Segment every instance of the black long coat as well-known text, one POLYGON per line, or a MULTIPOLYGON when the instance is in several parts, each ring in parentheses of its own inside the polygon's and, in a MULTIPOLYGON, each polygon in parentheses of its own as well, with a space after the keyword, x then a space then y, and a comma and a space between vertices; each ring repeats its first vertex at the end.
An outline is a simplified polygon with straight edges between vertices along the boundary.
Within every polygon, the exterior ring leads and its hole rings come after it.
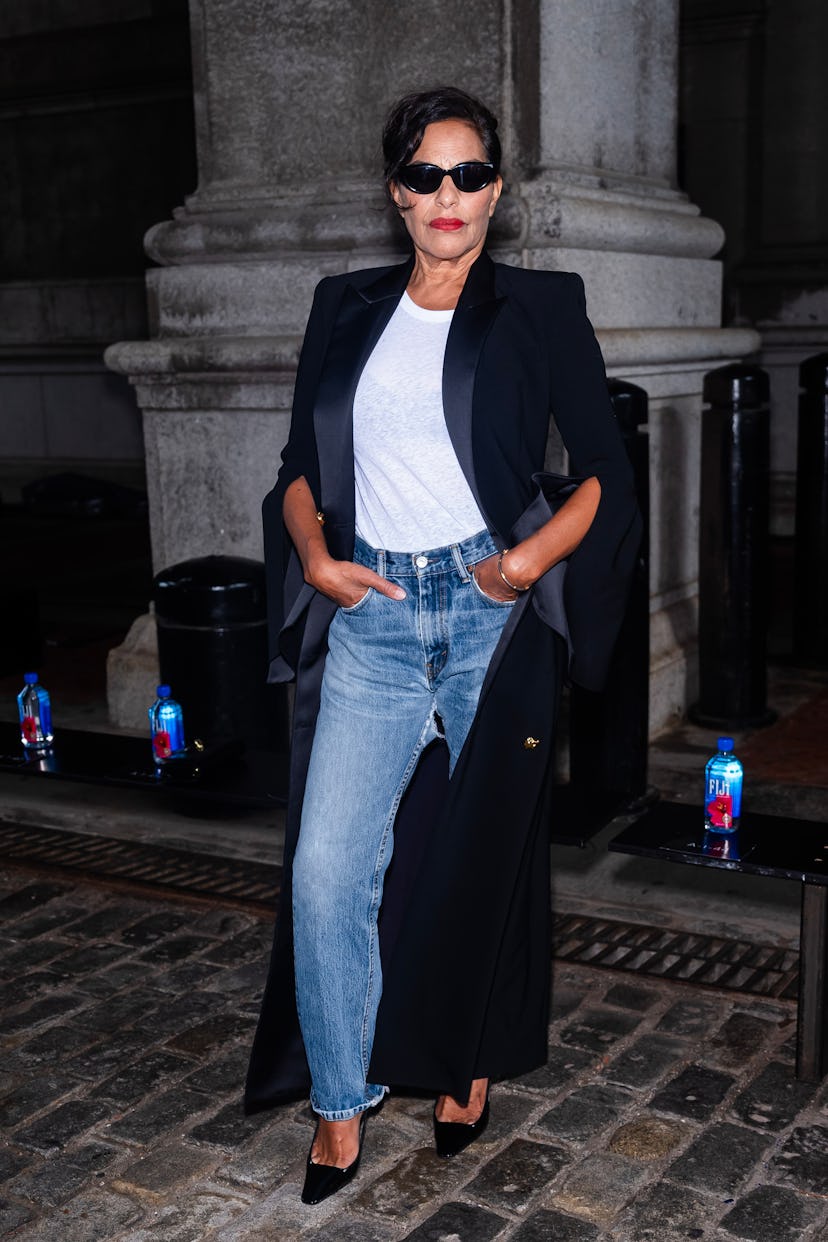
MULTIPOLYGON (((549 875, 546 808, 560 685, 566 676, 591 689, 601 688, 621 618, 641 532, 630 469, 609 405, 602 358, 586 315, 582 281, 573 274, 529 271, 493 263, 485 252, 471 269, 451 324, 444 361, 443 398, 449 434, 468 483, 498 547, 507 546, 544 522, 573 484, 542 473, 551 414, 562 436, 575 477, 597 476, 602 489, 598 513, 579 549, 515 604, 493 657, 472 728, 450 783, 438 757, 421 763, 397 820, 395 854, 386 883, 380 932, 384 979, 369 1080, 418 1087, 465 1099, 474 1078, 523 1074, 545 1060, 549 969, 549 875)), ((270 970, 247 1078, 245 1105, 249 1113, 307 1093, 309 1077, 296 1015, 292 952, 291 869, 334 604, 305 584, 281 516, 285 489, 303 475, 326 518, 325 531, 332 556, 351 560, 354 543, 352 405, 360 373, 407 286, 410 263, 327 278, 317 288, 297 374, 292 425, 278 481, 263 505, 273 680, 297 679, 282 895, 270 970)))

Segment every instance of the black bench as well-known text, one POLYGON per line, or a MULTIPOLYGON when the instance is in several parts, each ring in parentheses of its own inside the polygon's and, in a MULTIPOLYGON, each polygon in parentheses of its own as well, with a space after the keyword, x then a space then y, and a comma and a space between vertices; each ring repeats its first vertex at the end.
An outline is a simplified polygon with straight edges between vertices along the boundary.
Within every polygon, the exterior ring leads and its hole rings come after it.
POLYGON ((171 765, 158 774, 152 756, 149 734, 144 738, 70 729, 58 729, 51 751, 45 754, 23 753, 17 724, 0 722, 0 771, 76 782, 126 787, 154 792, 172 800, 201 801, 245 808, 285 806, 287 785, 287 755, 277 752, 256 750, 230 745, 208 750, 201 756, 193 751, 187 762, 171 765))
MULTIPOLYGON (((102 732, 57 728, 54 744, 49 754, 23 753, 18 725, 0 721, 0 771, 85 783, 148 790, 167 795, 174 801, 182 798, 222 803, 230 807, 285 806, 288 780, 288 755, 275 749, 257 750, 237 744, 225 746, 205 755, 198 771, 199 757, 193 752, 188 763, 168 765, 159 777, 153 761, 149 739, 102 732)), ((587 800, 582 792, 565 785, 553 787, 550 797, 550 843, 583 847, 619 813, 619 796, 602 794, 587 800)), ((424 762, 447 770, 447 748, 439 742, 428 749, 424 762)))
POLYGON ((800 881, 802 889, 796 1068, 796 1077, 808 1081, 820 1081, 828 1068, 828 847, 828 824, 774 815, 747 813, 742 816, 740 830, 731 837, 725 834, 704 834, 702 807, 670 802, 659 802, 609 843, 609 850, 671 862, 730 870, 735 872, 800 881))

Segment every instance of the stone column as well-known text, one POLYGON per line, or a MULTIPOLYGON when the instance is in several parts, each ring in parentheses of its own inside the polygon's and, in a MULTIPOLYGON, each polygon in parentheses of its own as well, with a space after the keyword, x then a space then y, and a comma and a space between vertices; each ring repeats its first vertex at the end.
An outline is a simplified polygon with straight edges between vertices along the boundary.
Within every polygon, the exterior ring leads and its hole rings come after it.
MULTIPOLYGON (((259 505, 273 481, 286 431, 298 348, 314 284, 322 275, 386 261, 403 250, 397 222, 382 206, 379 133, 386 108, 401 92, 444 81, 457 84, 489 101, 502 120, 510 192, 499 208, 492 247, 505 260, 533 267, 573 268, 585 275, 591 312, 612 370, 645 386, 654 398, 654 568, 656 725, 685 704, 686 648, 694 631, 697 423, 703 370, 752 346, 751 333, 724 334, 718 328, 719 266, 709 260, 722 234, 674 189, 676 3, 643 4, 638 0, 481 0, 473 6, 360 4, 310 0, 301 6, 252 0, 191 0, 200 186, 171 221, 159 224, 146 236, 147 253, 160 265, 147 275, 153 340, 111 347, 106 361, 134 381, 144 415, 155 567, 210 552, 260 556, 259 505)), ((116 652, 110 670, 112 697, 129 682, 136 655, 116 652)))
MULTIPOLYGON (((207 553, 261 556, 260 506, 275 477, 287 432, 295 366, 314 286, 326 274, 388 261, 405 250, 397 219, 385 209, 381 181, 380 131, 386 108, 399 94, 427 82, 456 81, 500 107, 508 53, 503 0, 483 0, 473 6, 395 6, 383 0, 306 0, 302 5, 254 0, 190 0, 199 181, 197 190, 169 220, 148 231, 144 247, 157 266, 147 273, 151 341, 121 343, 107 350, 107 364, 133 381, 143 413, 154 569, 207 553)), ((155 675, 154 624, 148 615, 138 620, 123 646, 111 654, 108 669, 110 715, 119 724, 140 727, 155 675)))
POLYGON ((520 186, 526 222, 522 255, 526 266, 577 270, 585 279, 589 308, 611 374, 641 385, 650 396, 651 490, 651 725, 657 731, 694 698, 696 673, 697 559, 701 386, 705 371, 756 349, 755 332, 720 329, 721 264, 712 258, 724 242, 720 225, 704 217, 676 186, 678 0, 661 0, 655 5, 633 0, 543 0, 540 6, 540 63, 536 174, 520 186))

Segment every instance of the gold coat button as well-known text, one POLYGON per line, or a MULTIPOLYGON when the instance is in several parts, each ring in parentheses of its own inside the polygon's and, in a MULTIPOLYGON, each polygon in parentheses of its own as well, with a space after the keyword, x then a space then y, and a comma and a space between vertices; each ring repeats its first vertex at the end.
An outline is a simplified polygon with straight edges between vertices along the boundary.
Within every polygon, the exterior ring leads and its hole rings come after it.
POLYGON ((527 736, 524 741, 523 744, 524 749, 529 750, 533 750, 540 744, 540 740, 531 736, 527 736))

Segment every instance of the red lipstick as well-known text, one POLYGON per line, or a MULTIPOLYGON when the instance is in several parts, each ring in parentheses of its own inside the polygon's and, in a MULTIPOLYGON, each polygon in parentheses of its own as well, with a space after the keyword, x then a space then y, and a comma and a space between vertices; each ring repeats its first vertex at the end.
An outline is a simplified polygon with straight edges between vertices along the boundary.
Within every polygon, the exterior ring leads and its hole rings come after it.
POLYGON ((462 227, 465 223, 461 220, 456 218, 444 218, 436 218, 430 222, 430 227, 442 231, 454 231, 462 227))

